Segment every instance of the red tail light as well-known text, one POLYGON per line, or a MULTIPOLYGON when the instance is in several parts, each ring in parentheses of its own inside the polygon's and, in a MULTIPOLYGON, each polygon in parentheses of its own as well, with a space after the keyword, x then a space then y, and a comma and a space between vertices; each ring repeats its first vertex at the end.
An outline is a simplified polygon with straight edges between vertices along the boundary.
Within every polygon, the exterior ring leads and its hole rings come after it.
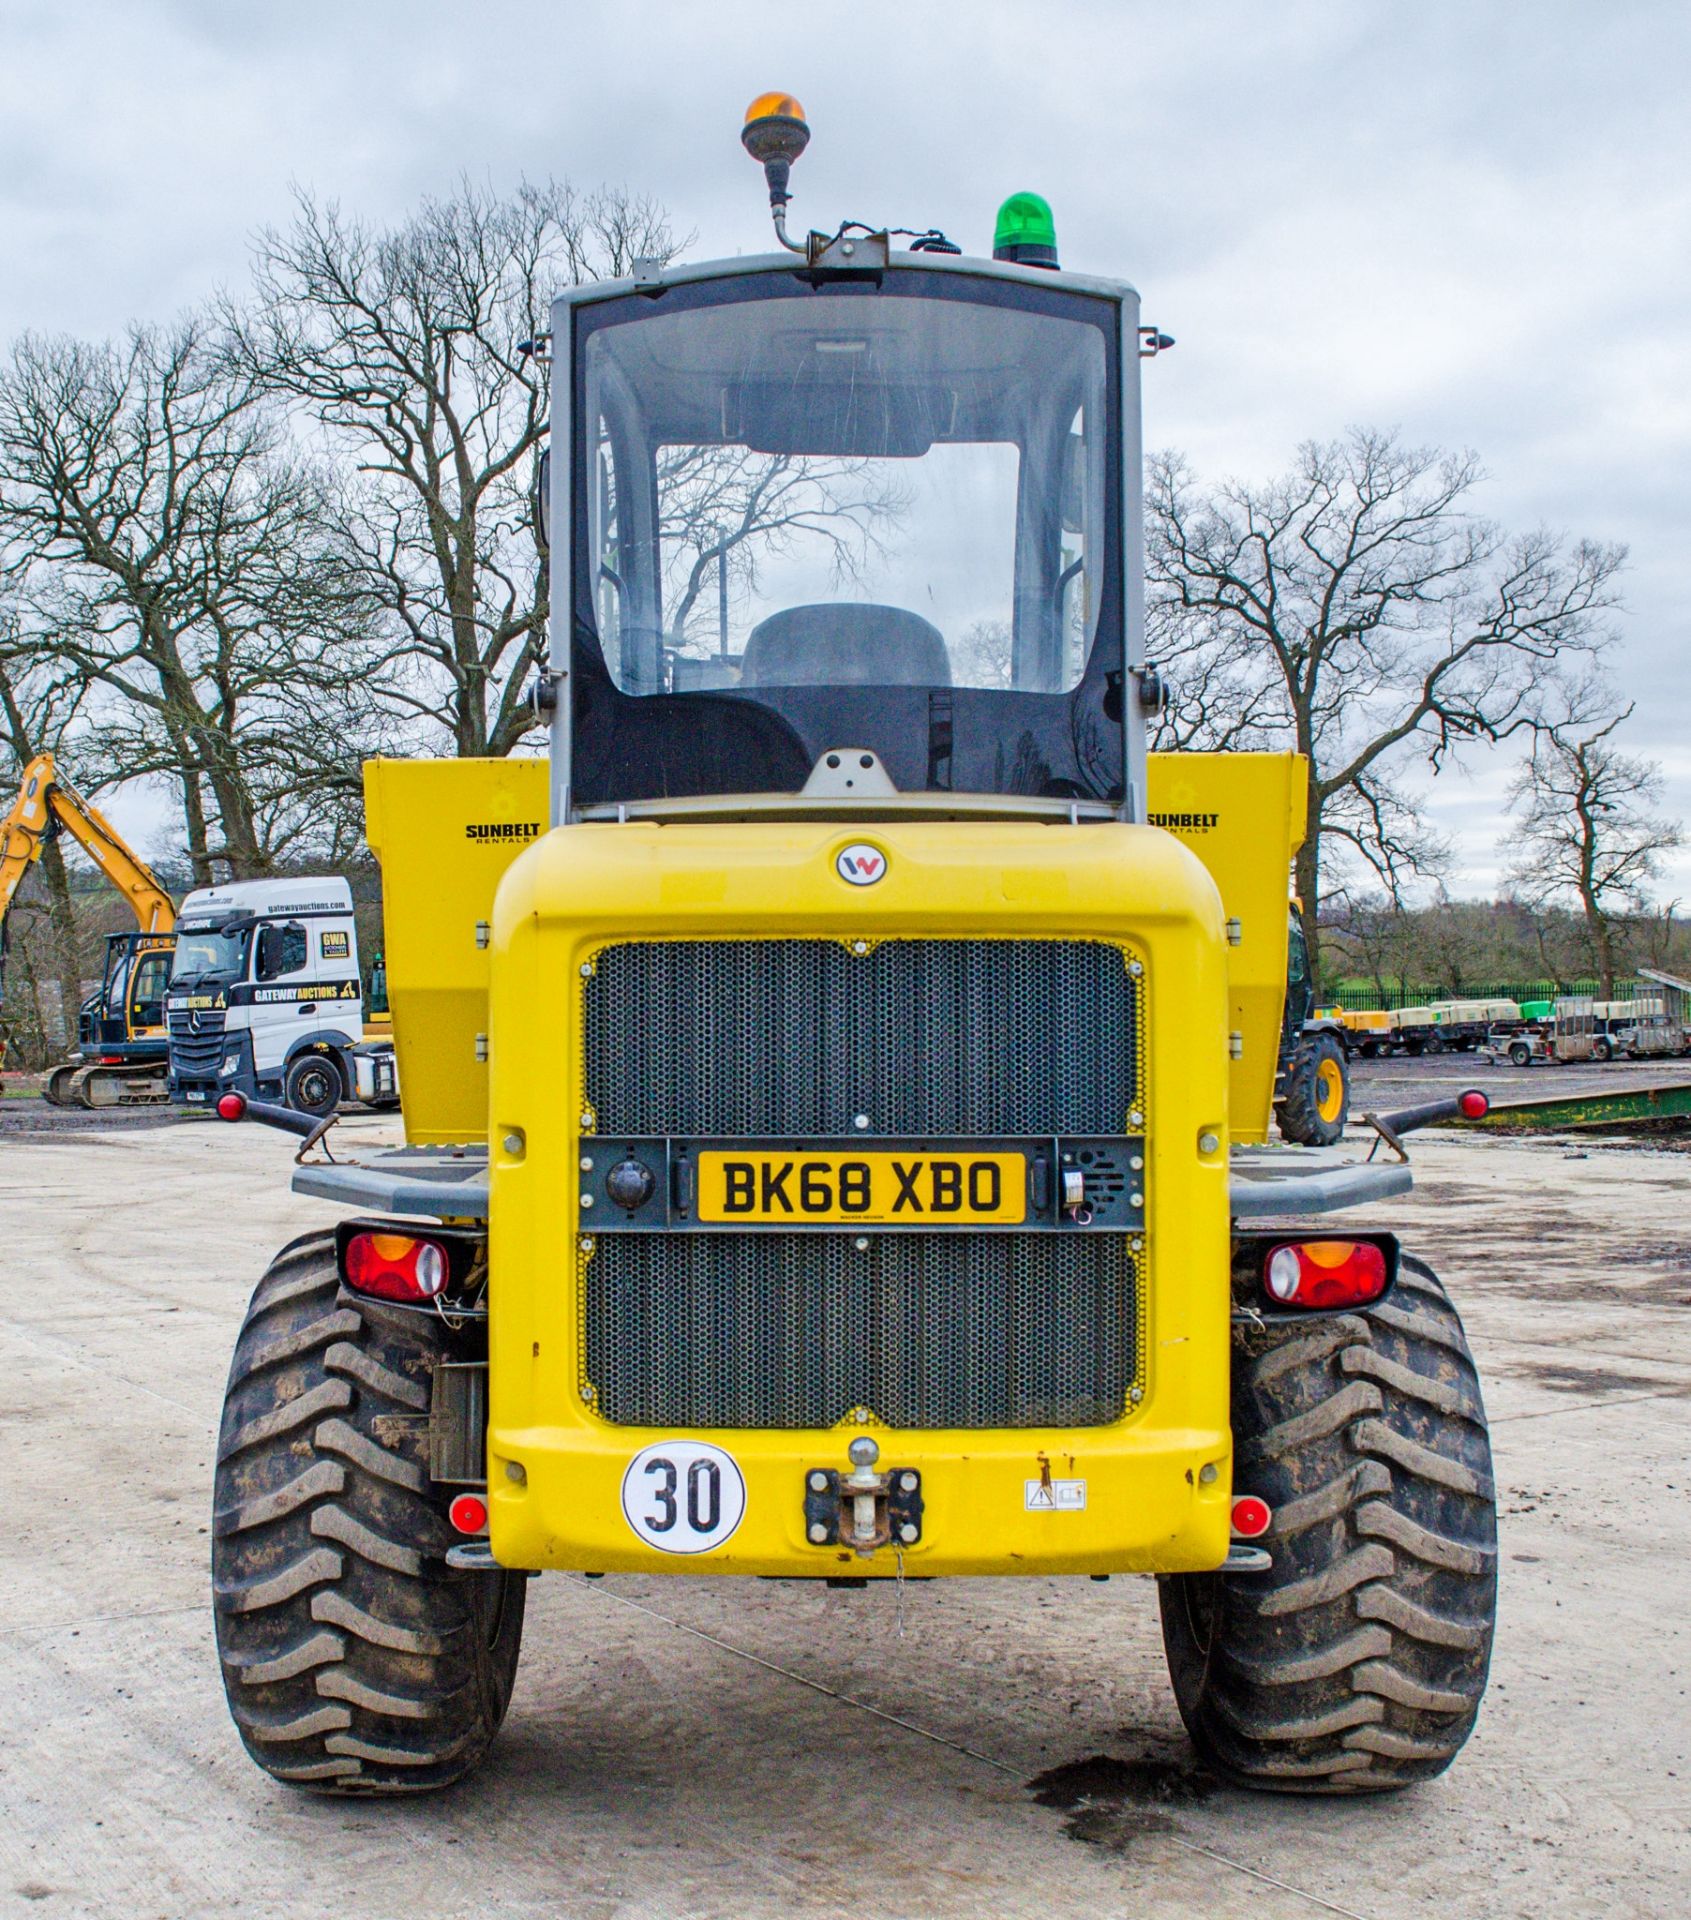
POLYGON ((1257 1496, 1243 1495, 1233 1501, 1231 1512, 1231 1529, 1234 1536, 1250 1539, 1258 1538, 1267 1531, 1272 1519, 1271 1508, 1257 1496))
POLYGON ((1340 1309, 1368 1304, 1382 1297, 1389 1282, 1389 1269, 1383 1248, 1369 1242, 1330 1240, 1281 1244, 1270 1251, 1264 1265, 1263 1280, 1266 1293, 1276 1305, 1323 1310, 1340 1309))
POLYGON ((1483 1119, 1489 1113, 1490 1107, 1489 1097, 1482 1091, 1476 1089, 1463 1092, 1458 1097, 1458 1105, 1463 1117, 1472 1120, 1483 1119))
POLYGON ((468 1535, 478 1535, 487 1532, 489 1515, 485 1499, 478 1494, 465 1492, 455 1496, 448 1507, 448 1516, 451 1524, 458 1532, 468 1535))
POLYGON ((436 1241, 393 1233, 358 1232, 347 1241, 342 1263, 344 1279, 353 1290, 375 1297, 415 1304, 432 1299, 443 1291, 450 1271, 446 1249, 436 1241))

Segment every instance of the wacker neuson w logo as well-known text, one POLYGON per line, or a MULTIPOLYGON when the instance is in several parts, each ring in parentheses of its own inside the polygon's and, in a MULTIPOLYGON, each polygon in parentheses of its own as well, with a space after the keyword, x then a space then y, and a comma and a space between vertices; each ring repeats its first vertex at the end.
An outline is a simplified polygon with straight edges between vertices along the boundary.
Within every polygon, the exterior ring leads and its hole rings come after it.
POLYGON ((838 875, 850 884, 861 887, 877 883, 885 874, 889 862, 880 848, 866 843, 856 843, 842 849, 836 857, 835 865, 838 875))
POLYGON ((488 842, 502 842, 525 841, 538 837, 540 830, 538 823, 526 822, 503 822, 499 823, 467 823, 465 829, 466 838, 473 841, 488 842))

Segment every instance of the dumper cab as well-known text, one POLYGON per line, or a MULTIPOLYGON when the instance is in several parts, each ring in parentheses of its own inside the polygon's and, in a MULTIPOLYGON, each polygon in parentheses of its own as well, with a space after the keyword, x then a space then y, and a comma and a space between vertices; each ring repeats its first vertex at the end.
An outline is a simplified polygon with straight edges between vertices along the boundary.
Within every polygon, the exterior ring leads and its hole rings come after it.
MULTIPOLYGON (((318 1259, 370 1328, 337 1375, 371 1396, 371 1421, 427 1416, 407 1466, 451 1528, 413 1537, 437 1632, 485 1636, 484 1712, 446 1761, 385 1762, 367 1735, 325 1742, 352 1788, 462 1772, 504 1711, 524 1571, 765 1576, 850 1583, 955 1575, 1160 1574, 1172 1583, 1171 1659, 1190 1724, 1232 1710, 1205 1678, 1237 1581, 1274 1565, 1256 1537, 1297 1475, 1238 1477, 1237 1326, 1381 1301, 1398 1279, 1391 1235, 1319 1239, 1251 1219, 1400 1190, 1407 1173, 1350 1168, 1254 1182, 1242 1147, 1267 1137, 1286 999, 1288 861, 1301 833, 1301 766, 1291 755, 1148 757, 1158 678, 1143 658, 1140 369, 1154 348, 1130 285, 845 228, 774 254, 567 289, 552 309, 551 633, 536 700, 550 733, 544 762, 372 764, 369 833, 384 866, 388 979, 411 1151, 376 1167, 304 1166, 295 1187, 368 1207, 318 1259)), ((1333 1780, 1374 1766, 1371 1749, 1322 1750, 1308 1765, 1333 1780)), ((269 1416, 237 1365, 231 1431, 269 1416)), ((251 1633, 231 1602, 224 1658, 239 1663, 251 1633)), ((802 146, 789 100, 758 119, 802 146)), ((322 1537, 358 1546, 353 1521, 332 1519, 322 1537)))

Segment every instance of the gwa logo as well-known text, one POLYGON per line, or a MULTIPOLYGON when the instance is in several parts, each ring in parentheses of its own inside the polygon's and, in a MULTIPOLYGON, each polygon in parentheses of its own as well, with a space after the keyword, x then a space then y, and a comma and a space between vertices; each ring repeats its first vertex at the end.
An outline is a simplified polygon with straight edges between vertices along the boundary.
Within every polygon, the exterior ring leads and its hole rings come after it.
POLYGON ((854 886, 867 886, 878 882, 886 873, 888 862, 882 850, 864 843, 857 843, 843 848, 836 858, 836 870, 841 878, 854 886))

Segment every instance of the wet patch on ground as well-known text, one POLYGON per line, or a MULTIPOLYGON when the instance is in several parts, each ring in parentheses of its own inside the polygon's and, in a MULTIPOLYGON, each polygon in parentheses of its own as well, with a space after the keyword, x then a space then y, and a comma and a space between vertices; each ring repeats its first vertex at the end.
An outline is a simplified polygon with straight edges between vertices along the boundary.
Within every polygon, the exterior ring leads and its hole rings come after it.
POLYGON ((1531 1378, 1552 1391, 1585 1396, 1619 1392, 1691 1392, 1691 1387, 1654 1377, 1611 1369, 1578 1366, 1559 1362, 1530 1362, 1508 1371, 1531 1378))
POLYGON ((31 1143, 72 1141, 87 1145, 115 1132, 153 1129, 198 1121, 201 1116, 186 1114, 166 1103, 92 1110, 53 1107, 43 1099, 9 1097, 0 1101, 0 1138, 31 1143))
POLYGON ((1525 1279, 1512 1283, 1488 1283, 1482 1279, 1474 1279, 1464 1270, 1461 1285, 1489 1291, 1507 1291, 1522 1298, 1552 1304, 1589 1303, 1626 1306, 1691 1307, 1691 1273, 1661 1274, 1648 1278, 1606 1281, 1594 1280, 1543 1280, 1525 1279))
POLYGON ((1448 1177, 1438 1179, 1437 1190, 1441 1206, 1460 1207, 1468 1206, 1494 1211, 1505 1196, 1506 1188, 1501 1181, 1491 1184, 1470 1183, 1448 1177))
POLYGON ((1219 1790, 1219 1782, 1194 1761, 1181 1762, 1144 1757, 1128 1759, 1100 1754, 1051 1768, 1027 1783, 1027 1789, 1038 1803, 1065 1813, 1064 1831, 1071 1839, 1116 1852, 1125 1852, 1139 1837, 1172 1832, 1177 1828, 1170 1810, 1207 1801, 1219 1790))
POLYGON ((1676 1242, 1639 1242, 1631 1245, 1605 1250, 1605 1257, 1612 1264, 1654 1266, 1675 1269, 1691 1278, 1691 1244, 1676 1242))

